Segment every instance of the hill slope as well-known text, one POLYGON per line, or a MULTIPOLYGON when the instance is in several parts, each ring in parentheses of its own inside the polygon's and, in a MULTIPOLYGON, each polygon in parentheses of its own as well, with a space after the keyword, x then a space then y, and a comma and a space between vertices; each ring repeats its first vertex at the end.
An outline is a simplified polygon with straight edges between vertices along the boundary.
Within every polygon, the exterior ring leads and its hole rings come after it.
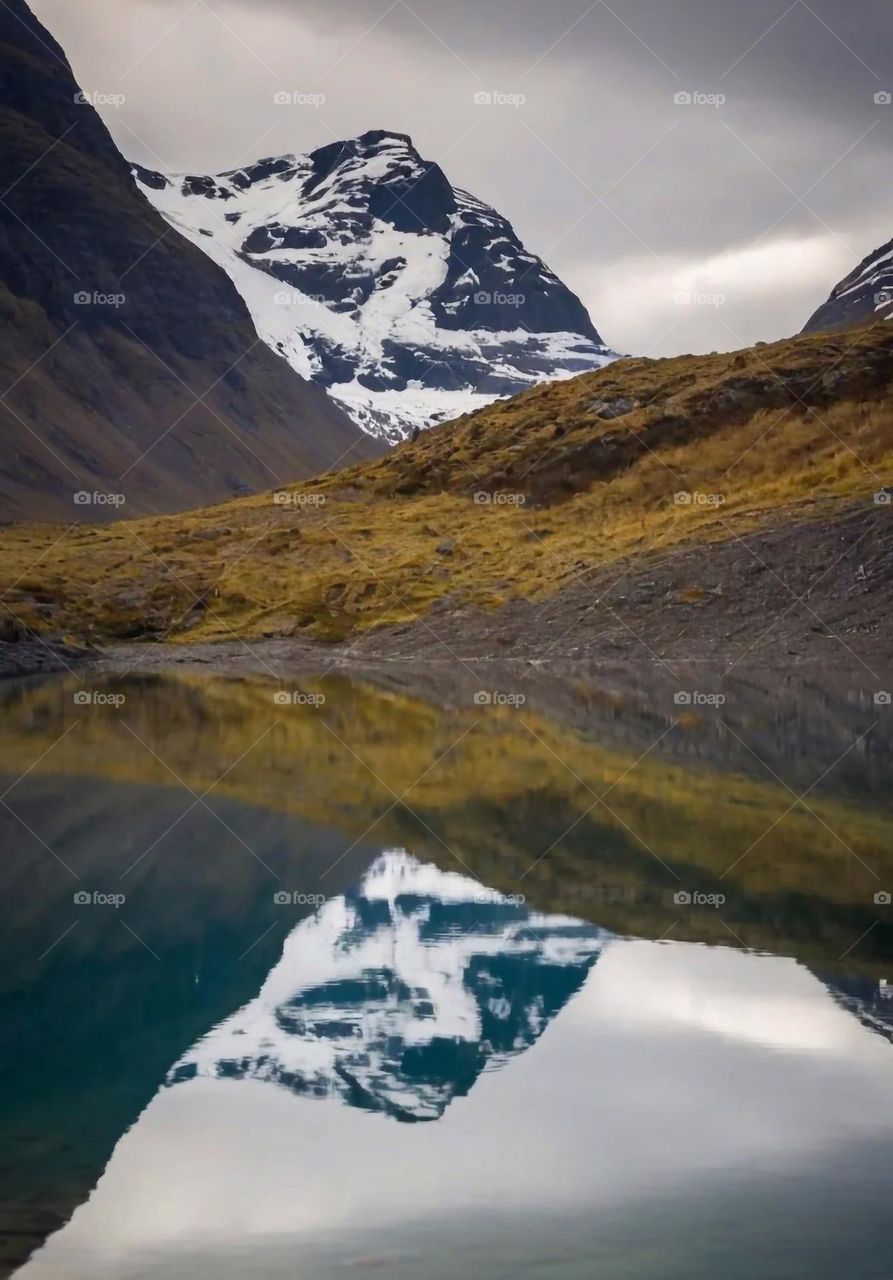
POLYGON ((123 494, 128 513, 178 509, 272 485, 278 477, 317 473, 354 448, 354 458, 372 455, 369 443, 319 389, 306 383, 258 340, 246 308, 225 274, 166 224, 141 195, 101 119, 80 93, 63 52, 20 0, 0 5, 0 192, 0 427, 4 446, 0 467, 0 518, 102 519, 115 510, 107 504, 74 504, 75 491, 123 494))
POLYGON ((747 649, 776 617, 793 618, 811 644, 823 630, 812 606, 792 615, 798 598, 822 587, 845 645, 871 637, 882 647, 893 588, 893 507, 883 489, 893 477, 893 329, 879 326, 854 335, 801 338, 732 355, 622 361, 593 374, 535 389, 425 434, 381 460, 290 488, 182 516, 77 530, 61 538, 59 529, 22 526, 0 533, 0 584, 7 609, 26 625, 98 639, 152 637, 180 642, 269 637, 332 639, 389 636, 390 651, 468 655, 468 643, 485 656, 509 644, 518 653, 559 656, 604 635, 607 623, 655 652, 689 653, 695 631, 747 649))
POLYGON ((406 135, 377 130, 320 148, 306 156, 276 156, 225 174, 169 176, 134 167, 137 180, 161 214, 227 271, 252 312, 258 333, 300 373, 326 387, 365 430, 395 442, 413 429, 446 420, 541 381, 599 367, 615 357, 602 342, 581 302, 540 259, 526 250, 508 221, 485 203, 452 186, 439 166, 422 158, 406 135))

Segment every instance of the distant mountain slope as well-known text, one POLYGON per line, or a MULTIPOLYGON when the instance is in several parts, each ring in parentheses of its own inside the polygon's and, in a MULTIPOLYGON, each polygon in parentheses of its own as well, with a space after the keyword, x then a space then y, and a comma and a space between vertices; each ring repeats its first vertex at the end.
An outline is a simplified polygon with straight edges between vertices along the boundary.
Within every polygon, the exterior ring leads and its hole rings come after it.
POLYGON ((353 460, 371 455, 369 443, 319 389, 304 382, 258 340, 245 306, 225 274, 164 223, 134 186, 130 172, 100 118, 80 92, 63 52, 21 0, 5 0, 0 7, 0 329, 0 518, 102 519, 107 515, 173 510, 263 487, 330 467, 349 449, 353 460), (124 493, 125 505, 74 504, 75 491, 124 493))
POLYGON ((827 331, 856 325, 873 319, 893 319, 893 239, 864 259, 832 292, 829 298, 813 315, 804 328, 803 333, 827 331))
POLYGON ((311 1097, 340 1096, 348 1105, 384 1113, 402 1122, 438 1120, 453 1099, 467 1094, 484 1069, 496 1069, 534 1044, 584 981, 610 936, 580 919, 539 914, 463 875, 422 864, 404 851, 391 851, 378 858, 357 888, 330 900, 289 934, 281 960, 270 973, 259 995, 194 1046, 169 1072, 170 1085, 199 1076, 263 1080, 311 1097))
POLYGON ((438 164, 423 160, 407 136, 377 129, 304 155, 273 158, 217 176, 167 176, 135 166, 134 175, 158 211, 226 269, 249 306, 260 335, 300 373, 327 387, 366 431, 398 441, 413 427, 448 419, 542 381, 600 367, 614 357, 599 337, 582 303, 540 259, 526 250, 507 220, 468 193, 453 188, 438 164))

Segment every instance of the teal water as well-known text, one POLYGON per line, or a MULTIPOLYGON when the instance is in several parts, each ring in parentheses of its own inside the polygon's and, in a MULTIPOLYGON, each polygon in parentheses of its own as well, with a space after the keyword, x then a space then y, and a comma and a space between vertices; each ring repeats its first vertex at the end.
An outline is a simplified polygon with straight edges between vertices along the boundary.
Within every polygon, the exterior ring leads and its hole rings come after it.
MULTIPOLYGON (((855 871, 844 853, 840 886, 815 869, 816 843, 791 826, 775 882, 707 876, 708 848, 697 877, 669 852, 687 835, 676 813, 665 871, 581 820, 573 864, 557 858, 546 876, 488 883, 498 837, 508 860, 548 821, 555 793, 526 796, 526 835, 488 792, 455 801, 438 793, 412 807, 419 838, 394 840, 379 793, 359 794, 357 762, 331 763, 331 795, 292 805, 269 800, 266 763, 200 804, 175 746, 169 687, 152 682, 128 690, 127 716, 91 725, 89 757, 47 685, 20 690, 6 708, 1 821, 7 926, 0 941, 0 1011, 5 1069, 0 1115, 4 1269, 27 1280, 223 1280, 248 1275, 321 1279, 370 1269, 389 1277, 579 1277, 885 1280, 890 1274, 889 1209, 893 1178, 893 989, 884 979, 890 925, 876 896, 884 850, 864 892, 845 896, 855 871), (149 724, 180 779, 134 778, 124 741, 149 724), (679 909, 676 882, 727 890, 726 906, 679 909), (773 945, 741 946, 745 925, 773 945), (656 898, 651 876, 671 876, 656 898)), ((247 749, 259 736, 239 693, 207 685, 185 715, 202 741, 234 731, 247 749)), ((864 759, 829 798, 888 829, 876 759, 864 759)), ((360 732, 357 701, 350 701, 357 753, 391 733, 379 707, 372 732, 360 732)), ((300 737, 294 786, 318 763, 300 737)), ((740 803, 732 760, 716 786, 740 803)), ((804 729, 798 770, 822 753, 804 729)), ((422 738, 400 743, 426 767, 422 738)), ((712 830, 691 802, 691 831, 712 830)), ((332 688, 331 704, 360 694, 332 688)), ((840 826, 850 844, 862 829, 840 826)))

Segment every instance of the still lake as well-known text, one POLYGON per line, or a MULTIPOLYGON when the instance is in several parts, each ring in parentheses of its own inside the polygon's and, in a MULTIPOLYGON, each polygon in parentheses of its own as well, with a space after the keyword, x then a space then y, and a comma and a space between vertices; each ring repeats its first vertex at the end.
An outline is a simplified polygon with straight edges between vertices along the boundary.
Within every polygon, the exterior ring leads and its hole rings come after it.
POLYGON ((30 1280, 228 1280, 243 1276, 329 1278, 369 1269, 389 1278, 485 1277, 776 1280, 889 1280, 893 1176, 893 815, 891 715, 858 689, 793 685, 782 694, 730 683, 726 700, 680 703, 665 691, 629 685, 532 681, 523 700, 460 687, 429 702, 414 688, 335 677, 282 681, 137 675, 118 681, 55 679, 6 684, 0 691, 0 828, 5 926, 0 939, 0 1024, 2 1037, 0 1271, 30 1280))

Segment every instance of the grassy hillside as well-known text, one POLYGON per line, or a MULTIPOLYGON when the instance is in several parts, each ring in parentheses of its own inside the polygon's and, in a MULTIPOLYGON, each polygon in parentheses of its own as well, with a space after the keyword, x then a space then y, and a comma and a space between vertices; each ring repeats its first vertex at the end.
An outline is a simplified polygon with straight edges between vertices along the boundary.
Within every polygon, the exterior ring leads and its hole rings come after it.
POLYGON ((893 328, 883 325, 857 332, 800 338, 735 354, 655 360, 631 359, 569 381, 547 385, 432 431, 379 461, 290 487, 283 502, 270 493, 182 515, 75 529, 19 525, 0 533, 0 584, 8 609, 30 626, 97 639, 163 636, 175 642, 274 635, 338 639, 387 623, 408 622, 442 600, 493 609, 515 597, 545 600, 586 572, 630 556, 648 558, 674 548, 726 542, 740 532, 827 517, 862 502, 893 478, 893 411, 887 393, 893 374, 893 328))

